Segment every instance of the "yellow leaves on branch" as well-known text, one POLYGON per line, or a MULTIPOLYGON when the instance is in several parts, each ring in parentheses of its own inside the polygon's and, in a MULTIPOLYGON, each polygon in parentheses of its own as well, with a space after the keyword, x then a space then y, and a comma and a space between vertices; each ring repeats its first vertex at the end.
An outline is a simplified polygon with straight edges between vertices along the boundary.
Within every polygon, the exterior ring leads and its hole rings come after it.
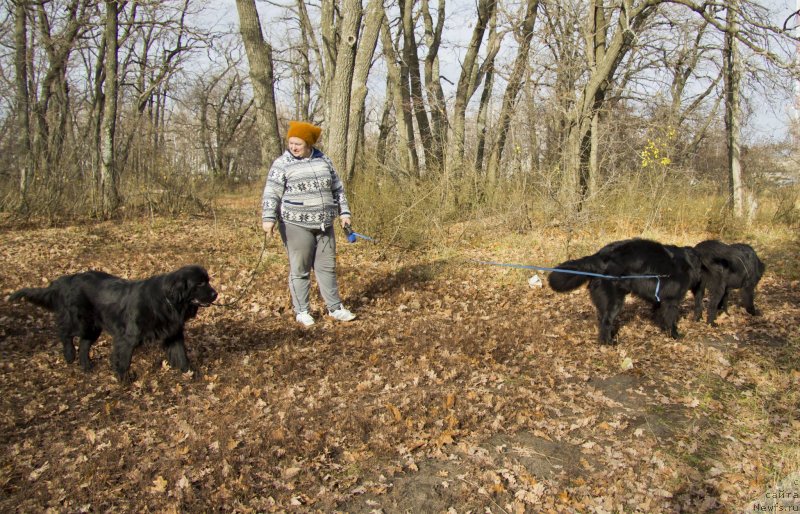
POLYGON ((662 136, 656 137, 656 140, 649 140, 641 153, 641 166, 643 169, 648 167, 655 168, 656 166, 665 167, 670 165, 672 161, 669 155, 670 143, 676 136, 676 130, 672 127, 668 127, 666 133, 662 136))

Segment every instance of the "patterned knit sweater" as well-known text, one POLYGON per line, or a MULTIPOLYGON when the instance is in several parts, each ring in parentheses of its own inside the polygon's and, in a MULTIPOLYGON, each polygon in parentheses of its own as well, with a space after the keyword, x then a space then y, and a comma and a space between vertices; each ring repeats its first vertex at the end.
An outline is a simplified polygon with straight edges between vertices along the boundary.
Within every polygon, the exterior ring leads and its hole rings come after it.
POLYGON ((330 159, 319 150, 314 148, 309 158, 295 158, 288 150, 274 161, 268 175, 262 198, 262 220, 274 222, 279 219, 285 222, 311 229, 316 228, 323 229, 331 225, 337 215, 350 215, 349 209, 342 182, 336 172, 330 159))

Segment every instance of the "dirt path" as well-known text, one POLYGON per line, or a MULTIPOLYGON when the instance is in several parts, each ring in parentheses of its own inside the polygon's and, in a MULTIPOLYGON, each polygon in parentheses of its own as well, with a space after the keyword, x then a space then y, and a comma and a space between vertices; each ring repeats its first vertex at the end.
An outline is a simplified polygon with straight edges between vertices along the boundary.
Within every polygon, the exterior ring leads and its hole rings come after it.
POLYGON ((765 315, 754 319, 737 307, 714 328, 682 318, 683 340, 667 339, 650 321, 648 307, 633 300, 624 307, 619 346, 605 347, 596 344, 595 314, 584 289, 567 295, 528 287, 525 273, 470 265, 466 258, 494 256, 498 248, 473 246, 448 256, 392 255, 365 244, 340 247, 339 266, 343 295, 360 320, 346 326, 323 320, 308 331, 293 324, 285 281, 285 258, 273 242, 246 292, 262 240, 242 219, 158 221, 146 226, 129 223, 0 233, 0 287, 3 294, 65 273, 95 268, 135 279, 195 261, 208 267, 225 303, 241 297, 235 309, 207 308, 187 326, 187 344, 199 372, 193 377, 168 370, 157 347, 140 348, 132 362, 139 379, 130 387, 119 387, 108 367, 109 342, 104 338, 93 348, 94 371, 88 375, 62 361, 49 315, 25 305, 0 304, 0 511, 145 511, 548 512, 735 512, 797 469, 800 444, 800 295, 796 284, 768 271, 756 299, 765 315))

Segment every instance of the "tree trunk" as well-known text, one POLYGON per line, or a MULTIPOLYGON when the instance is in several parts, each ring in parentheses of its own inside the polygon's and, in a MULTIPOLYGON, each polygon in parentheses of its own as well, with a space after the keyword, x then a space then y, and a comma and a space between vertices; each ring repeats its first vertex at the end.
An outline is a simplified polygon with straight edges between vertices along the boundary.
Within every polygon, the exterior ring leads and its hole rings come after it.
MULTIPOLYGON (((299 80, 301 84, 303 101, 299 103, 296 118, 302 120, 312 120, 311 103, 311 91, 312 87, 310 61, 309 55, 312 51, 316 59, 316 63, 319 68, 320 82, 320 91, 325 93, 328 89, 327 77, 329 69, 327 59, 323 57, 315 36, 315 32, 308 13, 305 0, 297 0, 298 12, 301 27, 301 49, 300 47, 302 65, 295 64, 298 68, 299 80)), ((327 34, 324 27, 323 35, 327 34)))
MULTIPOLYGON (((562 195, 564 204, 579 211, 589 190, 592 131, 592 120, 597 112, 603 108, 606 96, 618 67, 631 49, 634 37, 643 24, 655 11, 654 5, 646 2, 635 6, 624 0, 624 6, 617 15, 617 29, 602 53, 590 52, 596 56, 602 55, 602 59, 595 62, 588 79, 581 92, 581 96, 575 104, 567 119, 566 146, 563 156, 562 195)), ((591 37, 593 44, 596 38, 591 37)))
MULTIPOLYGON (((603 103, 605 91, 599 90, 596 94, 595 103, 599 108, 593 110, 592 115, 590 133, 588 144, 588 157, 584 158, 581 166, 580 185, 581 198, 586 198, 595 190, 599 164, 599 150, 601 109, 599 107, 603 103)), ((594 68, 605 59, 605 53, 607 45, 607 36, 608 24, 605 13, 605 8, 603 0, 592 0, 590 4, 590 33, 587 38, 587 48, 590 59, 590 65, 594 68)))
POLYGON ((367 5, 363 33, 357 50, 353 83, 353 90, 350 103, 350 121, 347 140, 347 167, 345 175, 348 181, 354 179, 356 156, 357 152, 363 145, 362 135, 365 121, 365 100, 368 92, 367 85, 368 77, 381 28, 381 21, 384 14, 381 0, 369 0, 367 5))
POLYGON ((528 59, 536 16, 539 4, 539 0, 527 0, 525 16, 518 37, 519 47, 504 95, 502 106, 497 125, 497 133, 487 165, 487 174, 490 180, 495 180, 498 174, 500 162, 505 147, 511 119, 515 111, 518 96, 523 84, 525 72, 528 68, 528 59))
POLYGON ((15 72, 16 104, 18 124, 17 149, 19 167, 19 186, 21 195, 24 201, 27 195, 33 176, 31 153, 30 124, 30 106, 29 101, 27 56, 28 52, 27 40, 28 36, 27 27, 27 6, 25 0, 19 0, 15 6, 15 72))
POLYGON ((283 152, 284 145, 279 135, 276 107, 274 93, 274 82, 272 58, 272 47, 264 40, 259 17, 256 9, 255 0, 235 0, 240 21, 240 28, 250 68, 250 76, 252 81, 257 110, 257 119, 261 141, 262 166, 267 169, 275 159, 283 152))
POLYGON ((415 27, 413 15, 413 8, 414 0, 399 0, 399 5, 402 18, 403 48, 403 59, 407 69, 410 89, 411 110, 413 118, 416 120, 425 157, 425 164, 428 172, 438 173, 440 163, 437 155, 433 150, 430 125, 422 92, 422 82, 420 74, 420 65, 418 55, 418 47, 415 36, 415 27))
MULTIPOLYGON (((483 165, 486 142, 486 129, 489 107, 493 93, 495 68, 494 65, 497 53, 493 48, 499 48, 502 37, 498 34, 497 27, 497 17, 496 14, 490 20, 488 44, 489 52, 479 70, 479 80, 483 79, 484 87, 480 98, 478 114, 476 122, 477 136, 477 148, 476 155, 473 166, 474 178, 476 184, 476 188, 483 189, 477 186, 478 178, 484 175, 483 170, 483 165)), ((478 83, 473 86, 477 89, 478 83)), ((483 193, 479 193, 482 198, 483 193)))
POLYGON ((476 75, 477 61, 482 40, 488 24, 494 13, 497 5, 496 0, 479 0, 477 8, 477 19, 462 65, 462 71, 457 85, 454 106, 451 147, 453 158, 448 160, 448 177, 458 178, 463 174, 465 145, 466 121, 466 111, 468 103, 474 91, 473 87, 476 75))
POLYGON ((394 107, 397 124, 397 153, 400 166, 404 172, 411 174, 414 178, 419 178, 419 165, 414 136, 411 115, 407 107, 410 101, 407 97, 408 88, 404 87, 402 65, 397 57, 392 40, 387 17, 384 10, 381 33, 382 45, 387 67, 387 81, 391 81, 392 85, 394 107))
POLYGON ((489 68, 485 76, 484 88, 480 98, 478 116, 476 121, 477 127, 477 150, 474 165, 476 172, 476 178, 484 176, 484 168, 483 164, 486 144, 487 132, 487 123, 489 104, 493 92, 494 80, 494 72, 493 68, 489 68))
POLYGON ((392 126, 391 115, 394 96, 394 84, 387 73, 386 84, 386 96, 379 125, 379 132, 376 147, 376 158, 378 163, 382 166, 386 164, 386 152, 388 145, 388 141, 392 126))
POLYGON ((362 17, 361 0, 344 0, 341 7, 344 11, 344 15, 340 24, 337 39, 339 43, 336 53, 334 72, 329 99, 330 115, 327 119, 326 152, 339 172, 344 173, 348 170, 347 155, 348 145, 356 143, 348 141, 351 98, 356 54, 359 42, 359 33, 362 17))
MULTIPOLYGON (((311 62, 310 58, 311 46, 311 38, 313 34, 308 32, 307 28, 307 24, 303 19, 307 16, 301 15, 300 31, 301 33, 299 45, 293 52, 297 55, 292 65, 294 86, 295 108, 294 119, 299 120, 307 120, 311 119, 310 113, 312 81, 311 80, 311 62)), ((305 3, 301 0, 297 3, 305 14, 305 3)))
POLYGON ((38 99, 31 106, 33 126, 33 138, 31 145, 35 162, 33 166, 37 173, 49 173, 58 169, 61 163, 57 160, 65 134, 58 132, 67 123, 63 118, 66 109, 67 83, 66 75, 70 56, 85 24, 86 8, 89 0, 73 0, 63 8, 69 14, 65 17, 68 21, 61 32, 54 35, 43 3, 30 4, 36 6, 40 38, 47 56, 48 66, 43 78, 40 82, 40 91, 38 99), (52 103, 59 103, 54 110, 52 103))
POLYGON ((431 152, 434 156, 435 162, 439 162, 439 171, 446 166, 445 161, 445 150, 447 141, 448 121, 445 96, 441 86, 438 53, 440 47, 445 18, 445 0, 439 0, 436 26, 434 26, 430 12, 428 0, 422 0, 422 12, 428 49, 424 65, 425 86, 427 93, 431 119, 431 152))
POLYGON ((729 189, 729 202, 735 217, 742 218, 745 212, 745 192, 740 157, 740 120, 741 116, 740 95, 740 69, 736 34, 738 30, 738 0, 733 0, 727 4, 727 29, 725 36, 725 120, 728 159, 729 189))
POLYGON ((105 0, 106 12, 104 37, 106 49, 105 58, 105 81, 103 114, 101 128, 101 163, 99 191, 99 197, 101 201, 101 213, 103 217, 108 217, 116 212, 119 205, 118 177, 115 165, 115 141, 116 121, 118 94, 118 0, 105 0))

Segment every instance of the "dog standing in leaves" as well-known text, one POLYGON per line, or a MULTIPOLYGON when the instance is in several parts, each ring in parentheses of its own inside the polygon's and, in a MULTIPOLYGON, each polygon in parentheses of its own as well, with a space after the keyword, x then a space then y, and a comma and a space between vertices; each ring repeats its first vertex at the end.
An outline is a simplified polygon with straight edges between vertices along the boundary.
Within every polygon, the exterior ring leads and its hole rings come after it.
POLYGON ((652 304, 657 322, 662 329, 673 338, 679 338, 677 324, 680 314, 680 305, 689 290, 695 291, 701 280, 701 262, 692 248, 667 245, 644 239, 631 239, 610 243, 594 254, 558 264, 555 268, 615 277, 623 277, 649 275, 659 278, 603 278, 565 272, 552 272, 548 279, 551 288, 558 292, 566 292, 576 289, 587 281, 591 299, 598 312, 599 341, 603 344, 615 344, 617 329, 615 321, 624 304, 625 296, 632 294, 652 304))
POLYGON ((69 364, 75 360, 74 338, 79 338, 79 361, 84 371, 89 371, 91 364, 89 350, 104 329, 113 336, 111 364, 120 381, 124 383, 133 380, 129 370, 134 349, 146 341, 160 342, 172 367, 184 372, 190 369, 184 341, 184 323, 197 315, 198 308, 210 305, 218 295, 209 282, 208 272, 200 266, 192 265, 183 267, 173 272, 135 281, 127 280, 99 271, 89 271, 60 277, 44 288, 24 288, 10 295, 8 301, 23 299, 55 313, 58 335, 63 345, 64 358, 69 364))
POLYGON ((765 270, 765 266, 751 246, 742 243, 726 244, 716 240, 706 240, 693 247, 699 256, 702 263, 702 281, 698 292, 695 296, 695 319, 700 320, 702 316, 704 293, 708 288, 709 296, 707 310, 707 322, 714 326, 717 315, 720 310, 727 312, 727 307, 729 292, 733 289, 740 289, 741 302, 743 306, 750 315, 760 315, 754 304, 755 289, 765 270))

